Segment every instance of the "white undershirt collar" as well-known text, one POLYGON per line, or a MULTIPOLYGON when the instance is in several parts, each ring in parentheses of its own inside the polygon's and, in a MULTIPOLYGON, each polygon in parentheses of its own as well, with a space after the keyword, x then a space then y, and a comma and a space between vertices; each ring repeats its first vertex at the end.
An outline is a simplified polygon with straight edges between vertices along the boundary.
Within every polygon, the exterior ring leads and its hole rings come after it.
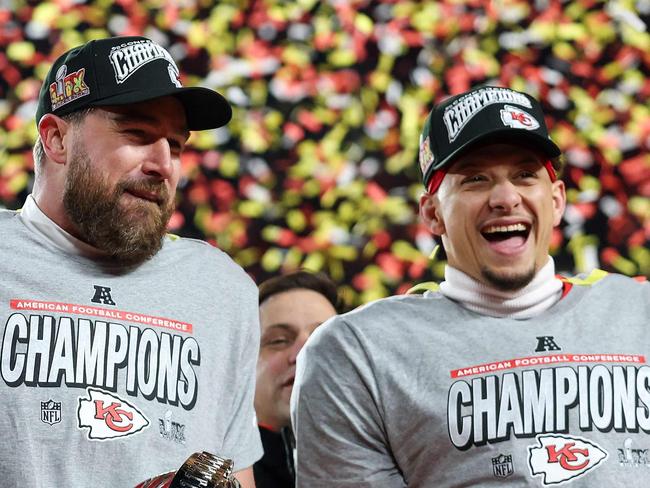
POLYGON ((21 210, 21 217, 26 227, 57 248, 71 254, 79 255, 91 258, 106 256, 106 253, 76 238, 64 230, 46 215, 38 206, 31 193, 27 198, 21 210))
POLYGON ((548 262, 537 273, 531 282, 525 287, 515 291, 501 291, 477 281, 461 271, 451 266, 447 265, 445 269, 445 280, 440 285, 440 292, 448 298, 458 302, 464 307, 481 314, 496 317, 504 317, 518 319, 525 319, 537 316, 554 305, 561 298, 563 285, 561 280, 556 277, 553 259, 549 256, 548 262))

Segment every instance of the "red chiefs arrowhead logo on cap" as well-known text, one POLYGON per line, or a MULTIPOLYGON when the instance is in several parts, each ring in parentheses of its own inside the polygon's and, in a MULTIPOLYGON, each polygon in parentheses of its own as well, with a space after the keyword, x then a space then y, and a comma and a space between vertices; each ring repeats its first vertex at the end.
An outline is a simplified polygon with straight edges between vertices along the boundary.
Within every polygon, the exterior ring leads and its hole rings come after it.
POLYGON ((503 109, 500 112, 502 122, 507 126, 517 129, 535 130, 540 127, 539 122, 529 113, 519 108, 508 105, 505 105, 503 109))

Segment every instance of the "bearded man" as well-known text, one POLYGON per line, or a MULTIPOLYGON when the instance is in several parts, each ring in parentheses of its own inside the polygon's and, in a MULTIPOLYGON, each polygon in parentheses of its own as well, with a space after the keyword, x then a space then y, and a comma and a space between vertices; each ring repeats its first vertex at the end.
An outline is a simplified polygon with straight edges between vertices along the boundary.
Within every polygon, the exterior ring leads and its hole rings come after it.
POLYGON ((0 464, 4 484, 12 486, 132 486, 159 473, 176 470, 193 452, 206 451, 234 460, 235 475, 244 487, 254 487, 252 465, 262 454, 253 405, 256 360, 259 341, 257 290, 251 279, 223 253, 204 242, 165 235, 181 171, 181 156, 191 131, 223 127, 231 117, 231 107, 220 94, 205 88, 183 88, 175 62, 163 47, 143 37, 118 37, 91 41, 61 55, 50 69, 39 95, 34 188, 20 212, 1 211, 0 318, 4 327, 0 371, 5 387, 0 392, 4 412, 0 424, 8 448, 0 464))

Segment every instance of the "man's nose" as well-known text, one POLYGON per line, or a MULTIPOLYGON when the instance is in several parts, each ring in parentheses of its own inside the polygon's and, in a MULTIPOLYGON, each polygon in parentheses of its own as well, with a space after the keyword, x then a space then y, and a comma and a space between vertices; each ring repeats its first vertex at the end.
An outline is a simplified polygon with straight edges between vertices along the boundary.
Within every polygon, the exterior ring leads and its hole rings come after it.
POLYGON ((165 138, 160 138, 149 145, 149 151, 143 164, 142 170, 146 175, 160 178, 162 180, 166 180, 170 179, 173 173, 173 157, 169 141, 165 138))
POLYGON ((289 359, 290 364, 295 364, 297 356, 300 351, 306 342, 308 336, 304 336, 300 335, 302 336, 297 337, 294 343, 291 348, 290 352, 289 359))
POLYGON ((521 195, 517 187, 510 180, 503 180, 495 183, 490 190, 489 201, 490 207, 496 209, 508 212, 518 207, 521 202, 521 195))

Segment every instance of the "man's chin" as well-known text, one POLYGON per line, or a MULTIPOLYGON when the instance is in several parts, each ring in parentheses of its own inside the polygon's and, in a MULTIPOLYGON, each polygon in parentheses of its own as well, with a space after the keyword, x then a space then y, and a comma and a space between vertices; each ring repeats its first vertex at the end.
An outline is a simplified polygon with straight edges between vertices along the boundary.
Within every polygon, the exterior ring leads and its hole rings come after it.
POLYGON ((482 276, 486 283, 501 291, 515 291, 525 287, 532 281, 535 275, 535 269, 533 265, 530 269, 519 272, 511 270, 498 271, 488 268, 483 268, 481 271, 482 276))
POLYGON ((153 219, 160 218, 164 211, 162 205, 154 201, 136 197, 126 192, 120 197, 119 204, 119 209, 127 218, 148 219, 153 219))
POLYGON ((111 256, 115 262, 125 266, 136 266, 145 262, 154 257, 156 253, 161 249, 161 245, 151 245, 147 247, 141 247, 135 250, 130 249, 125 252, 115 252, 111 254, 111 256))
POLYGON ((290 398, 293 388, 293 382, 292 384, 286 385, 282 387, 282 397, 287 399, 290 398))

